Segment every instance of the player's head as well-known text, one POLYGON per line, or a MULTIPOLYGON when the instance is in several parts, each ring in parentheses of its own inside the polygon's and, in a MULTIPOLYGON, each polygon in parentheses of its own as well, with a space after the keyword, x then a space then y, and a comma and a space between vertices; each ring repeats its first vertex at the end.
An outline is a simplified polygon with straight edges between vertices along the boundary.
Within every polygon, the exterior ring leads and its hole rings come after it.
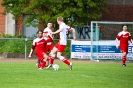
POLYGON ((124 25, 126 24, 122 25, 123 31, 127 31, 127 29, 128 25, 124 25))
POLYGON ((47 25, 47 27, 51 29, 52 27, 52 22, 48 22, 47 25))
POLYGON ((43 34, 43 31, 42 30, 38 30, 37 33, 38 38, 42 38, 43 34))
POLYGON ((63 22, 64 22, 64 21, 63 17, 59 16, 57 19, 57 23, 59 24, 63 22))

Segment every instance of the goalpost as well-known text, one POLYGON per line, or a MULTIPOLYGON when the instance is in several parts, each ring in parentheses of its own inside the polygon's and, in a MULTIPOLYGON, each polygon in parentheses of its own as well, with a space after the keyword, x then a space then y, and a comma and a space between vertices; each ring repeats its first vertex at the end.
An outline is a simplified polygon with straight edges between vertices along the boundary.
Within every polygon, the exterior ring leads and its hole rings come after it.
MULTIPOLYGON (((133 39, 133 22, 117 22, 101 21, 91 21, 91 60, 98 61, 101 59, 101 60, 104 59, 109 59, 114 60, 121 59, 121 54, 120 49, 116 49, 115 45, 116 45, 115 43, 115 39, 118 33, 118 32, 122 31, 122 25, 124 24, 128 25, 128 30, 131 34, 133 39)), ((127 60, 133 60, 133 45, 130 44, 129 47, 129 52, 127 58, 127 60)))

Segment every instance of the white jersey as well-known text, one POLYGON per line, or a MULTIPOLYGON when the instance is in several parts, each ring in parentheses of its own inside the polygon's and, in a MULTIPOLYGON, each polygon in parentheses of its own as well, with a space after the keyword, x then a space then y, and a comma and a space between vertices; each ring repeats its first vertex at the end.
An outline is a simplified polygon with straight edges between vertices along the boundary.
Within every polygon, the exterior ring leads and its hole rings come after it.
POLYGON ((60 37, 59 41, 60 45, 66 45, 67 44, 67 40, 66 31, 67 25, 64 23, 63 23, 59 25, 59 29, 63 29, 62 30, 59 35, 60 37))
MULTIPOLYGON (((45 33, 51 37, 53 39, 52 35, 53 34, 49 33, 53 31, 51 29, 47 27, 47 28, 44 29, 43 33, 45 33)), ((47 45, 53 44, 52 43, 52 42, 48 42, 47 45)), ((47 39, 47 37, 44 37, 44 39, 47 39)))
POLYGON ((51 29, 47 27, 48 28, 45 28, 43 32, 46 33, 52 38, 52 34, 51 33, 49 33, 53 31, 51 29))

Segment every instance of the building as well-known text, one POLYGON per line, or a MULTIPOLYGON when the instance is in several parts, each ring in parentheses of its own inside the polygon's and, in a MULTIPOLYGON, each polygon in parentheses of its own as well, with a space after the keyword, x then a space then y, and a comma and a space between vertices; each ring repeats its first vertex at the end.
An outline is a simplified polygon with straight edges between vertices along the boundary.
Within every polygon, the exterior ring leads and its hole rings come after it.
POLYGON ((99 19, 102 21, 114 21, 129 22, 133 22, 133 0, 107 0, 109 3, 109 5, 105 6, 104 7, 108 9, 108 13, 104 13, 102 17, 99 19))
MULTIPOLYGON (((5 33, 5 22, 6 18, 4 14, 3 16, 2 13, 4 10, 4 8, 0 5, 0 31, 1 33, 5 33)), ((1 3, 3 0, 0 0, 0 4, 1 3)))

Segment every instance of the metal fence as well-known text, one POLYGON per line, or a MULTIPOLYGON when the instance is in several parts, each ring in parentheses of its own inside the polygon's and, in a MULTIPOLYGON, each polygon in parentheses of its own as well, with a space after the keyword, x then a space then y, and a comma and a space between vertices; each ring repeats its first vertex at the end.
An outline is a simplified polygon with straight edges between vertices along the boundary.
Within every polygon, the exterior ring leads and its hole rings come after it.
MULTIPOLYGON (((33 40, 34 39, 22 38, 0 38, 0 58, 23 58, 27 59, 29 52, 30 52, 33 40)), ((64 52, 67 57, 70 57, 70 42, 71 42, 69 38, 68 40, 68 44, 66 50, 65 48, 65 52, 64 52)), ((54 40, 53 44, 57 43, 58 39, 54 39, 54 40)), ((35 54, 35 52, 32 57, 35 58, 36 57, 35 54)))
POLYGON ((21 59, 21 57, 26 59, 27 55, 27 38, 0 38, 0 50, 1 58, 15 57, 19 56, 21 59))

